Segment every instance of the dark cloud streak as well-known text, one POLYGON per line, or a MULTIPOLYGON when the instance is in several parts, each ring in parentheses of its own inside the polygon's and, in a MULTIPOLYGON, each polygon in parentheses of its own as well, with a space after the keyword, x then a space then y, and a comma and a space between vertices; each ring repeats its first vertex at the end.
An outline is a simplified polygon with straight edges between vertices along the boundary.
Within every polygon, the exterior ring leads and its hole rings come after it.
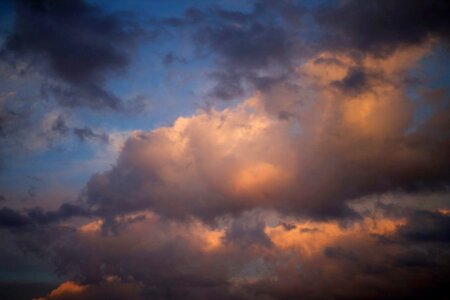
POLYGON ((0 227, 13 229, 28 228, 32 228, 35 226, 44 226, 52 224, 57 224, 65 220, 75 217, 89 217, 93 214, 79 206, 68 203, 63 203, 58 210, 45 212, 40 207, 36 207, 29 209, 24 213, 22 213, 4 206, 0 211, 0 227))

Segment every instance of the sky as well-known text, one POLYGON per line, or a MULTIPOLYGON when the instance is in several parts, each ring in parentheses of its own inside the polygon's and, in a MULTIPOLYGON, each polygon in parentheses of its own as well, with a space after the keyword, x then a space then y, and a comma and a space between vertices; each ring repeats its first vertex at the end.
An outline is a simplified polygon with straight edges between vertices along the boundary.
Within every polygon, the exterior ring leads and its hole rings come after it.
POLYGON ((72 300, 77 299, 234 299, 238 300, 343 299, 450 299, 450 45, 450 2, 442 0, 347 0, 325 1, 265 0, 195 1, 6 0, 0 2, 0 299, 72 300))

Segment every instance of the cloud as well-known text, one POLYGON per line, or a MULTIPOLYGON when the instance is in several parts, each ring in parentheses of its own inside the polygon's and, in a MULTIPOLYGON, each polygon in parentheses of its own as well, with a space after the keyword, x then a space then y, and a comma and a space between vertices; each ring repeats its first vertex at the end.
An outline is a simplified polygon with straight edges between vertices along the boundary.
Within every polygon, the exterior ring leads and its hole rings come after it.
MULTIPOLYGON (((24 242, 23 248, 29 251, 52 258, 58 271, 64 274, 74 274, 82 281, 81 285, 87 286, 85 292, 99 290, 109 291, 114 290, 114 284, 128 283, 135 287, 141 287, 146 296, 145 299, 162 297, 177 298, 189 296, 193 298, 203 295, 226 294, 226 281, 224 277, 227 263, 215 261, 213 253, 220 248, 222 232, 211 228, 197 222, 189 223, 168 222, 148 212, 145 217, 130 223, 124 227, 119 235, 104 235, 101 230, 89 230, 85 228, 75 231, 63 228, 60 236, 55 229, 41 234, 35 233, 32 240, 29 236, 21 236, 17 237, 24 242), (112 284, 102 284, 112 280, 112 284), (127 243, 133 247, 124 247, 127 243), (217 269, 212 269, 207 266, 213 266, 217 269)), ((85 299, 84 294, 77 297, 85 299)), ((135 293, 140 293, 139 288, 135 293)))
POLYGON ((298 25, 306 10, 303 6, 286 1, 256 1, 248 12, 224 9, 216 6, 203 10, 192 7, 186 10, 183 17, 163 20, 164 25, 183 31, 187 31, 192 40, 199 55, 211 54, 217 65, 217 69, 210 73, 217 83, 209 93, 209 98, 229 101, 247 95, 247 85, 251 86, 267 84, 278 80, 290 72, 292 64, 303 52, 297 31, 294 26, 298 25))
POLYGON ((109 138, 108 134, 104 133, 99 133, 88 127, 81 128, 79 127, 69 127, 68 123, 69 121, 67 116, 63 113, 59 112, 52 113, 54 114, 49 114, 46 123, 48 124, 47 127, 52 127, 46 131, 52 131, 57 133, 63 136, 67 135, 71 132, 76 136, 82 141, 90 140, 98 140, 105 143, 109 143, 109 138))
POLYGON ((336 259, 353 260, 357 260, 357 256, 351 251, 344 249, 340 247, 326 247, 324 250, 324 255, 327 257, 336 259))
POLYGON ((143 289, 142 285, 134 283, 125 283, 110 281, 112 282, 106 282, 100 285, 91 286, 89 285, 80 285, 74 282, 68 281, 63 283, 55 289, 49 293, 49 295, 45 297, 33 298, 36 300, 65 300, 88 299, 94 300, 95 299, 128 299, 132 300, 145 299, 141 294, 143 289))
POLYGON ((79 216, 89 217, 90 213, 79 206, 67 203, 63 203, 58 210, 44 212, 40 207, 35 207, 27 210, 25 214, 16 211, 7 207, 3 207, 0 211, 0 227, 15 229, 16 228, 32 228, 37 225, 47 225, 53 223, 58 223, 73 217, 81 217, 79 216))
POLYGON ((83 141, 87 139, 97 139, 103 142, 108 143, 109 139, 108 135, 105 133, 98 133, 94 132, 91 128, 86 127, 84 128, 74 128, 73 131, 75 135, 79 137, 79 139, 83 141))
POLYGON ((243 105, 222 111, 203 112, 191 118, 179 118, 172 127, 160 128, 152 132, 135 133, 125 144, 116 167, 111 171, 93 176, 87 185, 84 197, 87 203, 97 208, 100 214, 115 214, 121 211, 125 212, 135 209, 149 208, 169 217, 181 218, 199 217, 205 219, 211 219, 224 214, 241 211, 246 208, 271 205, 272 197, 291 180, 293 170, 286 158, 295 157, 294 153, 286 152, 284 146, 289 137, 283 128, 286 124, 274 122, 263 111, 253 114, 247 112, 259 109, 256 98, 243 105), (274 142, 274 138, 278 140, 278 144, 274 142))
MULTIPOLYGON (((415 95, 409 87, 421 87, 422 82, 409 80, 422 60, 433 51, 446 31, 440 28, 446 21, 412 26, 414 37, 403 37, 402 24, 416 14, 414 6, 398 18, 400 31, 385 35, 376 20, 385 18, 377 8, 366 15, 365 3, 348 2, 328 4, 324 9, 329 25, 318 16, 319 28, 334 27, 316 39, 311 47, 301 48, 304 32, 295 29, 307 24, 310 10, 288 1, 257 1, 244 12, 215 7, 202 10, 191 8, 180 18, 165 19, 163 23, 175 30, 186 30, 199 46, 198 51, 211 51, 217 68, 210 73, 218 80, 210 95, 225 99, 252 94, 236 105, 197 111, 191 116, 177 118, 172 124, 149 131, 104 134, 89 127, 74 125, 58 111, 47 114, 41 123, 46 141, 72 133, 80 139, 111 140, 111 145, 120 155, 111 168, 90 178, 76 203, 65 203, 55 210, 47 211, 39 207, 17 210, 5 207, 0 210, 0 231, 9 243, 51 265, 64 282, 41 299, 330 299, 385 299, 387 294, 399 299, 423 298, 444 299, 449 297, 447 282, 450 269, 448 195, 450 176, 449 142, 450 116, 445 94, 415 95), (340 30, 351 21, 333 17, 350 8, 356 8, 355 22, 366 16, 375 27, 347 29, 349 36, 340 47, 332 48, 340 30), (375 35, 372 44, 360 45, 358 35, 367 30, 375 35), (418 197, 432 191, 440 199, 418 197), (322 38, 332 36, 328 45, 322 38)), ((107 57, 99 65, 79 67, 74 74, 65 74, 64 69, 71 61, 58 65, 51 40, 48 46, 34 45, 34 52, 45 56, 48 70, 57 84, 50 83, 47 88, 70 102, 81 95, 93 94, 100 99, 94 106, 115 108, 103 87, 108 75, 126 66, 128 61, 107 57), (95 79, 93 91, 82 78, 95 79)), ((95 7, 79 2, 46 7, 50 21, 66 13, 67 5, 81 19, 94 26, 93 35, 106 34, 100 41, 118 34, 119 45, 128 38, 119 34, 123 18, 103 14, 95 7), (95 29, 105 21, 112 32, 95 29)), ((376 7, 391 17, 401 1, 391 5, 383 2, 376 7)), ((165 63, 181 62, 176 52, 169 52, 165 63)), ((84 27, 68 16, 69 23, 74 22, 76 33, 84 27)), ((416 4, 428 13, 435 11, 426 4, 416 4)), ((23 4, 23 14, 34 7, 23 4)), ((12 32, 19 36, 18 24, 12 32)), ((38 22, 37 28, 50 29, 38 22)))
POLYGON ((324 36, 322 41, 326 46, 336 49, 354 49, 382 56, 402 46, 420 44, 430 37, 444 38, 448 40, 450 35, 448 15, 450 11, 450 5, 444 1, 404 1, 356 1, 334 2, 319 7, 315 14, 319 25, 323 26, 324 36))
POLYGON ((410 216, 408 223, 403 226, 399 227, 399 234, 403 237, 409 240, 416 242, 441 242, 446 243, 450 242, 450 216, 448 215, 426 211, 418 211, 410 216))
POLYGON ((3 227, 9 227, 11 228, 24 226, 29 224, 29 220, 27 217, 20 214, 13 210, 6 207, 3 207, 0 211, 0 226, 3 227))
POLYGON ((73 294, 71 295, 76 295, 82 293, 85 288, 86 287, 82 286, 70 281, 68 281, 63 283, 55 289, 49 294, 48 298, 57 298, 63 296, 73 294))
POLYGON ((406 93, 406 86, 403 82, 404 74, 429 51, 430 46, 427 44, 397 51, 384 58, 369 56, 362 60, 357 60, 351 56, 326 52, 320 54, 304 63, 298 70, 303 82, 305 92, 301 107, 293 97, 282 98, 288 93, 282 88, 273 90, 271 94, 259 93, 234 107, 221 110, 200 111, 192 117, 180 117, 171 126, 133 134, 125 144, 116 166, 109 171, 92 177, 86 187, 83 198, 88 205, 95 208, 98 214, 110 219, 117 215, 143 209, 149 209, 170 218, 183 219, 198 218, 211 222, 220 217, 237 214, 257 208, 274 209, 284 213, 316 219, 355 218, 359 217, 349 206, 352 200, 374 194, 400 191, 413 192, 445 189, 449 181, 448 140, 445 133, 448 128, 446 113, 442 111, 431 115, 412 130, 414 122, 414 108, 406 93), (336 82, 345 82, 358 64, 368 73, 379 75, 366 77, 364 87, 356 94, 336 86, 336 82), (278 114, 287 110, 291 117, 281 119, 278 114), (268 97, 283 99, 275 105, 268 97))
POLYGON ((236 244, 243 247, 259 246, 268 247, 272 247, 272 242, 266 234, 264 230, 266 225, 264 219, 264 217, 260 216, 256 213, 245 213, 238 217, 233 219, 231 224, 224 237, 224 241, 236 244))
POLYGON ((341 80, 335 82, 336 86, 344 91, 357 92, 366 90, 367 78, 367 74, 365 74, 363 70, 359 69, 352 69, 354 70, 349 70, 345 77, 341 80))
MULTIPOLYGON (((204 9, 193 7, 187 9, 182 17, 166 19, 161 22, 170 30, 174 28, 178 34, 189 34, 200 57, 209 56, 215 61, 216 67, 207 78, 216 82, 207 95, 210 99, 226 101, 245 98, 255 90, 270 90, 272 86, 282 84, 294 87, 298 84, 298 79, 292 67, 311 58, 319 52, 329 51, 350 54, 356 58, 371 55, 380 57, 389 55, 400 48, 421 45, 431 38, 447 44, 449 35, 448 14, 450 8, 448 4, 438 0, 425 3, 421 1, 384 1, 380 3, 376 1, 347 1, 343 3, 336 1, 315 5, 293 1, 270 1, 263 0, 252 2, 246 10, 230 9, 214 6, 204 9)), ((340 88, 357 91, 364 85, 365 77, 374 74, 367 74, 364 69, 355 67, 345 80, 337 84, 340 88)))
POLYGON ((95 109, 118 109, 122 106, 119 98, 105 89, 104 84, 110 76, 125 71, 130 62, 132 53, 137 44, 146 34, 135 19, 124 13, 105 14, 97 7, 80 0, 67 2, 53 1, 37 1, 17 0, 15 4, 15 17, 13 29, 7 37, 2 50, 2 58, 17 63, 21 61, 32 61, 39 60, 32 66, 40 69, 44 77, 51 79, 41 86, 43 95, 51 95, 61 104, 67 106, 83 106, 95 109))
MULTIPOLYGON (((0 140, 4 146, 0 152, 1 158, 7 166, 11 161, 11 157, 19 155, 24 156, 33 152, 39 152, 47 150, 67 150, 76 139, 84 143, 102 144, 108 147, 115 143, 112 133, 106 133, 103 129, 95 128, 85 125, 68 111, 54 108, 44 111, 36 109, 34 112, 30 107, 18 108, 18 110, 11 114, 15 116, 13 119, 4 119, 3 135, 0 135, 0 140)), ((13 97, 9 103, 4 103, 4 107, 0 107, 0 116, 2 111, 8 111, 8 104, 21 101, 13 97)))
MULTIPOLYGON (((403 228, 416 221, 388 215, 382 210, 373 209, 361 220, 345 227, 336 222, 309 221, 288 217, 268 211, 255 211, 236 219, 232 218, 215 228, 198 221, 180 222, 166 219, 150 212, 141 212, 146 218, 138 218, 138 214, 123 216, 122 220, 139 219, 128 223, 117 235, 104 235, 100 227, 80 228, 76 230, 61 229, 58 235, 56 230, 34 234, 32 239, 28 236, 15 236, 18 240, 25 239, 29 250, 38 251, 53 259, 59 271, 79 278, 77 282, 65 282, 43 299, 100 299, 113 294, 123 298, 131 291, 130 297, 180 299, 207 299, 213 297, 217 299, 284 299, 288 297, 312 299, 339 298, 364 299, 381 299, 388 293, 406 299, 426 293, 432 298, 447 297, 449 292, 438 287, 446 281, 449 253, 440 246, 441 241, 433 240, 418 245, 414 240, 404 243, 403 228), (288 222, 299 228, 317 228, 314 232, 305 233, 298 230, 286 230, 281 222, 288 222)), ((411 206, 409 210, 414 213, 415 208, 411 206)))

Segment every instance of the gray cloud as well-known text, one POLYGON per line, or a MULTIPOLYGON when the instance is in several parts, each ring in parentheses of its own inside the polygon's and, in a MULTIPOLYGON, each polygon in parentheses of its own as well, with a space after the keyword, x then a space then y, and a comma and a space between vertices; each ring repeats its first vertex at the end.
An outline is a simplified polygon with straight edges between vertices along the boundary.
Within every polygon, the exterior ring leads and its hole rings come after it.
MULTIPOLYGON (((263 90, 280 81, 288 83, 297 81, 293 68, 298 62, 309 58, 318 51, 339 51, 361 57, 368 55, 385 56, 402 46, 418 45, 431 37, 448 40, 449 35, 448 26, 449 5, 444 1, 437 0, 428 2, 418 1, 347 1, 343 3, 335 1, 313 7, 308 7, 296 1, 255 1, 247 11, 231 10, 215 6, 204 10, 193 7, 187 9, 182 17, 164 20, 163 24, 188 32, 202 56, 209 55, 215 59, 217 67, 211 74, 217 83, 207 95, 213 99, 228 100, 241 98, 253 90, 263 90)), ((336 84, 340 88, 357 91, 364 88, 366 73, 362 70, 353 70, 345 80, 336 84)))
POLYGON ((4 206, 0 211, 0 227, 15 229, 16 228, 31 228, 35 226, 52 224, 58 223, 73 217, 89 217, 91 214, 86 210, 76 205, 68 203, 64 203, 55 211, 43 211, 40 207, 36 207, 29 209, 24 213, 22 213, 4 206))
POLYGON ((29 218, 9 208, 5 207, 3 207, 0 211, 0 226, 3 227, 12 228, 17 227, 21 227, 29 224, 30 222, 29 218))
POLYGON ((289 1, 257 1, 249 12, 243 12, 235 10, 227 10, 216 6, 202 11, 193 7, 187 10, 183 17, 167 19, 164 23, 178 29, 187 30, 192 38, 200 55, 212 54, 217 64, 217 70, 211 73, 217 84, 210 92, 208 96, 214 99, 229 100, 239 98, 245 95, 246 85, 254 86, 261 83, 263 78, 267 82, 275 81, 291 72, 292 63, 304 52, 298 37, 298 30, 294 27, 299 25, 301 19, 306 11, 304 7, 289 1))
MULTIPOLYGON (((3 59, 11 59, 15 62, 22 60, 38 60, 44 64, 43 74, 57 82, 43 85, 43 94, 52 96, 64 106, 85 106, 95 109, 119 109, 121 105, 119 98, 105 89, 104 85, 108 77, 125 71, 131 60, 130 56, 139 41, 147 34, 132 17, 126 14, 105 14, 97 7, 81 1, 32 1, 20 0, 15 2, 15 20, 12 32, 7 37, 2 52, 3 59)), ((33 65, 38 68, 42 66, 38 64, 33 65)))
POLYGON ((427 211, 417 211, 410 216, 407 224, 400 227, 399 232, 400 236, 414 242, 437 242, 450 243, 450 216, 431 212, 427 211))
POLYGON ((76 136, 79 137, 80 140, 83 141, 87 139, 97 139, 103 142, 108 143, 109 139, 108 135, 105 133, 98 133, 94 132, 91 128, 86 127, 84 128, 73 128, 73 131, 76 136))
POLYGON ((449 24, 450 5, 445 1, 400 1, 357 1, 335 2, 320 7, 315 14, 319 24, 323 26, 324 32, 323 42, 326 46, 336 49, 355 49, 379 55, 383 55, 401 46, 415 44, 419 44, 431 36, 443 37, 447 39, 450 35, 449 24))

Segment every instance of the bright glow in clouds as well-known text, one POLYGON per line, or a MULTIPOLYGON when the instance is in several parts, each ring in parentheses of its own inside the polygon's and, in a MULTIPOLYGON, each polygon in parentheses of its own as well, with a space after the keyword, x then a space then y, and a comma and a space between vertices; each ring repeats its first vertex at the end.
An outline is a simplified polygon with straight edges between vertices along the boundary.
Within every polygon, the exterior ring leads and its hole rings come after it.
POLYGON ((136 132, 126 142, 117 164, 111 171, 94 176, 89 182, 85 195, 87 202, 107 218, 141 209, 149 209, 159 214, 173 218, 198 218, 209 222, 218 217, 256 208, 274 209, 289 214, 306 215, 324 219, 353 214, 347 202, 377 191, 382 192, 404 188, 404 181, 422 181, 420 177, 429 162, 440 158, 426 144, 427 140, 406 132, 413 121, 413 105, 406 95, 402 75, 416 64, 419 59, 429 51, 430 45, 401 49, 384 59, 368 57, 360 63, 345 55, 325 53, 311 59, 300 69, 305 82, 309 82, 308 90, 315 100, 313 105, 300 105, 292 118, 279 118, 269 103, 273 100, 259 93, 234 107, 221 110, 199 111, 195 116, 178 118, 171 127, 163 127, 150 132, 136 132), (339 87, 339 83, 358 65, 365 70, 364 90, 351 92, 339 87))

